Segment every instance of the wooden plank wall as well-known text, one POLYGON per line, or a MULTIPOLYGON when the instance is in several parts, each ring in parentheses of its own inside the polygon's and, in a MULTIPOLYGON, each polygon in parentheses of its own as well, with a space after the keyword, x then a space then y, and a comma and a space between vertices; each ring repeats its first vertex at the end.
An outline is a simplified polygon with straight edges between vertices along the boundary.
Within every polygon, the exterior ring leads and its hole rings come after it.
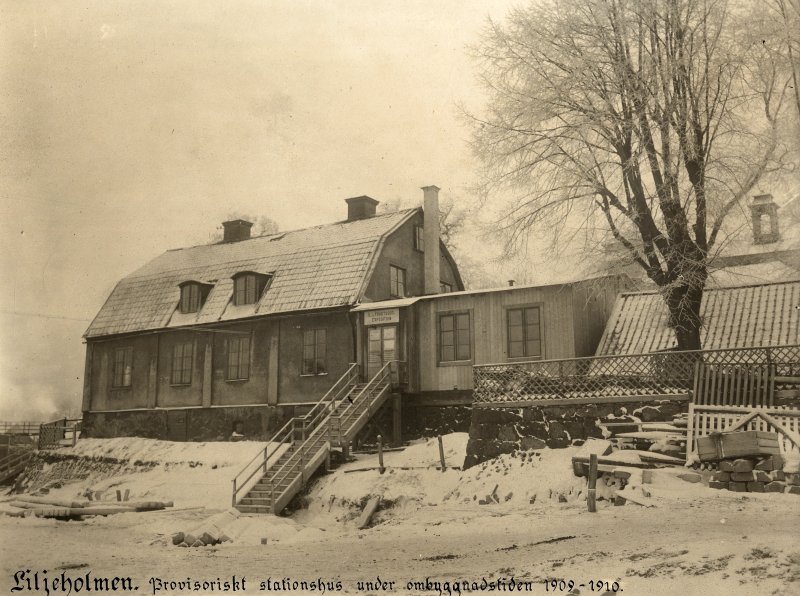
POLYGON ((422 300, 416 304, 420 391, 440 391, 472 388, 472 364, 507 363, 506 312, 507 307, 526 305, 541 305, 542 328, 544 352, 543 359, 571 358, 575 356, 573 298, 570 286, 549 286, 533 288, 517 288, 480 294, 471 294, 447 296, 430 300, 422 300), (473 361, 452 365, 438 365, 437 334, 438 313, 469 311, 471 315, 472 345, 473 361))
POLYGON ((581 357, 594 355, 612 312, 618 293, 627 289, 629 284, 623 283, 619 277, 602 277, 572 284, 574 320, 575 352, 575 357, 581 357))

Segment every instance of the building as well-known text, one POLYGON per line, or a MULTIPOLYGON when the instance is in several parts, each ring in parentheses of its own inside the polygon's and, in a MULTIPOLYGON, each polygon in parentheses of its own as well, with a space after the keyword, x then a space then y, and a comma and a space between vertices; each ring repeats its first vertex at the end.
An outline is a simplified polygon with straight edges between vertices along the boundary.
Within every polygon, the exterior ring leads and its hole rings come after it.
MULTIPOLYGON (((702 329, 701 340, 704 350, 800 344, 800 274, 795 279, 780 282, 705 289, 701 306, 702 329)), ((656 291, 623 293, 619 296, 597 350, 597 355, 640 354, 675 349, 676 342, 667 309, 662 296, 656 291)))
POLYGON ((374 355, 382 353, 380 345, 387 336, 392 338, 392 353, 408 363, 403 403, 409 423, 431 427, 430 419, 442 417, 441 412, 435 412, 429 408, 468 406, 472 402, 474 365, 506 363, 589 356, 594 354, 619 292, 633 287, 626 276, 605 276, 588 280, 539 286, 518 286, 455 292, 446 294, 421 296, 375 303, 364 303, 354 308, 360 346, 359 354, 370 370, 379 368, 381 363, 374 355))
MULTIPOLYGON (((351 308, 363 302, 402 298, 465 289, 456 265, 439 236, 438 215, 438 187, 424 187, 424 207, 379 215, 375 212, 378 201, 366 196, 347 199, 347 219, 336 223, 259 237, 250 237, 251 223, 241 220, 225 222, 223 242, 167 251, 119 282, 86 331, 86 361, 83 404, 83 436, 103 437, 131 435, 178 440, 226 439, 233 434, 262 438, 296 410, 318 401, 360 355, 363 344, 351 308)), ((389 330, 381 330, 380 359, 394 358, 389 330)))
POLYGON ((780 204, 770 194, 756 195, 745 211, 732 213, 725 222, 724 241, 712 262, 710 286, 722 287, 800 279, 800 195, 796 195, 780 204))

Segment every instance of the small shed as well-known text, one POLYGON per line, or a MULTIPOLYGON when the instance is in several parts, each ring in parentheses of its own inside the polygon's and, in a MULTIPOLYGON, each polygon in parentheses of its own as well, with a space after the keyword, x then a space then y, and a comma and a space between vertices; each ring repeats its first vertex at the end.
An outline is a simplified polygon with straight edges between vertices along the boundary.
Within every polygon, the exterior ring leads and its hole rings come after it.
POLYGON ((511 286, 502 288, 464 291, 415 297, 401 300, 364 303, 352 309, 357 314, 358 360, 369 370, 378 368, 388 360, 397 359, 407 362, 406 389, 407 394, 450 393, 471 393, 473 386, 472 365, 590 356, 594 354, 618 293, 631 287, 626 276, 605 276, 587 280, 538 286, 511 286))

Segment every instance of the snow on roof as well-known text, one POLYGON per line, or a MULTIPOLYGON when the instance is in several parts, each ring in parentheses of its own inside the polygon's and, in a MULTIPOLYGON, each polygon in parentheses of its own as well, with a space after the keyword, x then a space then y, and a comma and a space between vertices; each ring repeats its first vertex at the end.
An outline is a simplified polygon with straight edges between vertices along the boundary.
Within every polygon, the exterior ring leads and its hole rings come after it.
MULTIPOLYGON (((723 288, 706 288, 700 312, 704 323, 700 338, 704 349, 736 348, 800 343, 800 291, 800 280, 783 282, 723 288)), ((597 355, 612 355, 646 353, 674 348, 677 342, 672 328, 668 326, 668 313, 662 296, 656 291, 620 294, 597 351, 597 355)))
POLYGON ((411 209, 353 221, 346 221, 228 243, 220 243, 167 251, 118 283, 84 335, 88 338, 168 327, 208 323, 224 320, 235 320, 259 315, 345 306, 359 302, 375 259, 384 238, 419 210, 411 209), (257 305, 232 306, 233 275, 243 270, 272 275, 270 283, 257 305), (200 279, 215 284, 200 311, 191 315, 177 313, 181 282, 200 279))

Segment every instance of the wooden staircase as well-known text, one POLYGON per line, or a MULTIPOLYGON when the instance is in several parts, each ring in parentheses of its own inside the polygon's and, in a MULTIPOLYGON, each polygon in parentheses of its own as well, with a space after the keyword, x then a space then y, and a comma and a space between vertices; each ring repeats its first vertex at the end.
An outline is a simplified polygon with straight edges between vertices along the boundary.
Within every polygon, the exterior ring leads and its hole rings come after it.
POLYGON ((358 382, 358 364, 352 364, 348 370, 306 415, 293 418, 270 439, 270 445, 281 445, 279 451, 274 448, 271 455, 268 447, 243 468, 233 481, 232 505, 244 513, 279 513, 302 488, 321 465, 328 464, 331 450, 345 448, 385 402, 390 394, 399 363, 394 361, 386 364, 368 383, 358 382))
POLYGON ((0 485, 6 485, 13 482, 16 477, 24 470, 26 466, 35 454, 35 450, 31 448, 14 448, 4 457, 0 461, 0 485))

